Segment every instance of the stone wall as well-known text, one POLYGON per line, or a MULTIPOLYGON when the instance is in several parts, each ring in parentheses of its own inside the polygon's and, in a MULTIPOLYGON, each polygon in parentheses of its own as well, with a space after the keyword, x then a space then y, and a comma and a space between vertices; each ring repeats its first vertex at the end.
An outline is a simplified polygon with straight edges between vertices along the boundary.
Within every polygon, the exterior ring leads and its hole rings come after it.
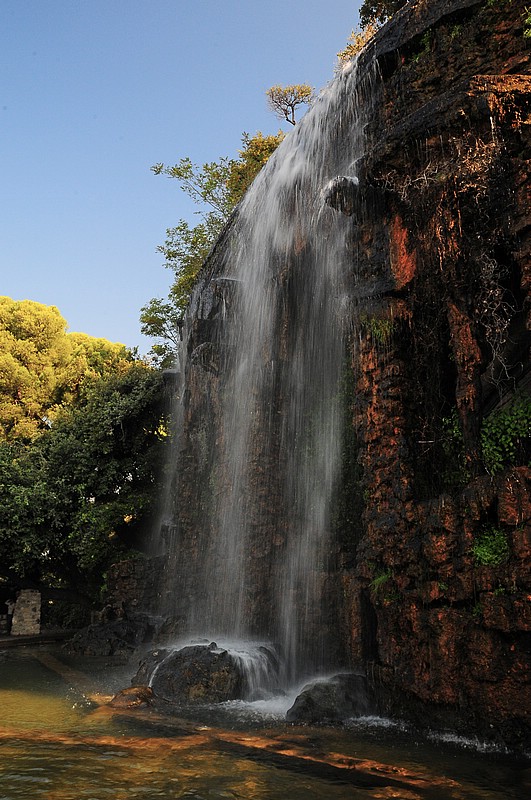
POLYGON ((18 592, 15 609, 13 615, 11 633, 12 636, 31 636, 40 634, 41 606, 41 596, 39 591, 24 589, 18 592))

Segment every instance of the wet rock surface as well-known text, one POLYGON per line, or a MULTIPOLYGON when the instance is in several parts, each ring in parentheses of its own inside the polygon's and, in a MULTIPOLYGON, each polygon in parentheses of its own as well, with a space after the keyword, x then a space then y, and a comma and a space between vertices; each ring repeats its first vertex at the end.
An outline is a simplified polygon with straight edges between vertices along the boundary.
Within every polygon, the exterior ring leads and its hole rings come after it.
POLYGON ((155 699, 153 691, 150 687, 144 686, 136 686, 132 687, 128 687, 119 691, 110 701, 109 705, 114 708, 134 709, 135 708, 149 707, 153 705, 155 699))
POLYGON ((352 673, 336 675, 330 678, 318 680, 307 685, 297 697, 292 707, 287 711, 286 718, 289 722, 306 723, 312 724, 321 723, 341 722, 351 717, 364 716, 376 712, 376 704, 371 700, 369 686, 365 675, 352 673))
POLYGON ((73 654, 92 656, 114 656, 129 657, 139 648, 154 639, 160 632, 164 623, 163 619, 154 615, 139 612, 127 614, 120 618, 91 625, 75 634, 64 646, 64 650, 73 654))
POLYGON ((218 647, 214 642, 208 645, 192 645, 173 651, 164 649, 155 651, 143 662, 133 680, 135 685, 148 679, 153 692, 159 697, 172 702, 186 705, 218 703, 241 698, 245 692, 245 678, 237 663, 228 651, 218 647))

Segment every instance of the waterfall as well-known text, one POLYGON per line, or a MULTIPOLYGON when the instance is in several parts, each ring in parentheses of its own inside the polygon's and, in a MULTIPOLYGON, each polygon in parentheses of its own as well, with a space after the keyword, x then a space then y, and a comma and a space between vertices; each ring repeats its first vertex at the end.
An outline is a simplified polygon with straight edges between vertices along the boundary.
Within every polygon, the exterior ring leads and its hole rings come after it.
MULTIPOLYGON (((353 219, 325 204, 326 190, 337 176, 345 176, 355 188, 363 149, 363 108, 354 61, 325 88, 298 126, 285 138, 239 204, 211 269, 192 299, 187 336, 193 327, 193 315, 204 315, 205 295, 222 297, 218 312, 219 322, 207 348, 216 350, 220 374, 210 409, 216 427, 209 443, 196 444, 201 437, 191 422, 188 438, 209 462, 202 473, 209 486, 195 487, 203 500, 193 500, 193 486, 186 487, 186 503, 196 503, 193 526, 182 537, 183 554, 176 553, 169 561, 182 577, 174 586, 176 608, 181 594, 187 593, 185 629, 190 635, 274 641, 284 662, 284 682, 327 667, 332 661, 332 631, 337 628, 340 588, 332 580, 335 554, 331 529, 331 500, 338 477, 343 423, 339 386, 345 355, 345 338, 349 304, 347 290, 355 263, 353 248, 353 219)), ((200 352, 194 352, 186 363, 187 380, 197 386, 200 352)), ((186 468, 177 471, 186 483, 186 468)))

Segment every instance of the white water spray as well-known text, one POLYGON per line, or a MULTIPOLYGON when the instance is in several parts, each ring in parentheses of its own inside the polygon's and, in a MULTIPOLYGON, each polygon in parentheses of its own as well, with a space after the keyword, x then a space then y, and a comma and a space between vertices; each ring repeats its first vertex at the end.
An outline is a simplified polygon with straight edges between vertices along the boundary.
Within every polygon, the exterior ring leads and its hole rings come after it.
MULTIPOLYGON (((363 154, 363 108, 354 64, 325 89, 303 120, 274 153, 239 205, 209 283, 228 287, 222 310, 222 332, 215 344, 221 353, 222 371, 219 393, 219 423, 214 446, 209 449, 209 500, 198 512, 197 536, 200 564, 189 604, 187 631, 198 636, 212 630, 214 637, 266 638, 277 644, 285 666, 284 683, 330 665, 330 628, 338 623, 338 609, 330 603, 330 571, 334 556, 331 534, 331 501, 338 476, 341 448, 342 410, 338 395, 345 348, 347 289, 355 261, 352 251, 353 219, 324 204, 323 197, 333 178, 348 175, 354 188, 358 185, 357 167, 363 154)), ((201 313, 201 294, 195 292, 190 314, 201 313)))

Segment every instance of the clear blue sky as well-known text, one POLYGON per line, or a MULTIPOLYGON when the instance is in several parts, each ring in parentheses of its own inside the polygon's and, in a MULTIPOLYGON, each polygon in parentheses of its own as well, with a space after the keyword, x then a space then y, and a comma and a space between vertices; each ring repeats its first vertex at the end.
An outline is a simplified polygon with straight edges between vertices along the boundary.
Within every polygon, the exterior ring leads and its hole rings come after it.
POLYGON ((146 354, 151 342, 140 334, 139 309, 153 297, 165 297, 172 279, 155 247, 164 241, 166 229, 183 217, 193 222, 193 207, 174 181, 150 173, 150 166, 160 161, 171 164, 188 155, 198 164, 225 156, 236 157, 243 131, 270 133, 291 127, 278 121, 267 108, 264 91, 273 84, 308 83, 318 89, 332 79, 337 54, 358 22, 359 1, 339 0, 328 4, 314 0, 188 0, 0 0, 0 205, 0 294, 58 306, 70 329, 124 343, 146 354))

